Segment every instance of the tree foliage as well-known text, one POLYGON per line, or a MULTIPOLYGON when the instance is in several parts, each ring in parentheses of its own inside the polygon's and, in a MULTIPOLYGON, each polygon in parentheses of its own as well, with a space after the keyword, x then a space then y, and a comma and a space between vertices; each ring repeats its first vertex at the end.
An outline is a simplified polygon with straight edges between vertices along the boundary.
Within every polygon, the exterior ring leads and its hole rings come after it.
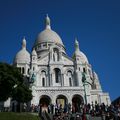
POLYGON ((31 100, 32 98, 31 90, 29 90, 29 89, 24 83, 24 79, 22 75, 16 67, 13 67, 13 66, 6 63, 0 63, 0 101, 4 101, 8 99, 10 97, 11 97, 15 100, 19 102, 27 102, 31 100))
POLYGON ((32 93, 31 95, 32 92, 28 87, 23 84, 19 85, 17 85, 19 86, 15 88, 13 92, 13 96, 12 94, 13 100, 19 101, 17 102, 21 103, 26 103, 32 99, 32 93))

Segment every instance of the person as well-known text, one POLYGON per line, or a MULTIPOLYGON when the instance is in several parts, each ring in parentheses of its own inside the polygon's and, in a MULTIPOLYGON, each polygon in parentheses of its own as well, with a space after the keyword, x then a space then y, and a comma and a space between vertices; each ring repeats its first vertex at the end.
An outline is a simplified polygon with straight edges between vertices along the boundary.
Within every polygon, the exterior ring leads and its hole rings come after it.
POLYGON ((108 111, 105 118, 105 120, 110 120, 110 113, 108 111))
POLYGON ((55 108, 55 115, 59 114, 58 113, 58 105, 56 103, 55 108))
POLYGON ((54 112, 54 105, 52 104, 50 105, 51 109, 51 114, 55 113, 54 112))
POLYGON ((120 112, 118 112, 117 119, 118 120, 120 120, 120 112))
POLYGON ((51 113, 51 105, 48 105, 48 113, 51 113))
POLYGON ((25 102, 23 105, 23 111, 26 112, 26 111, 27 106, 25 102))
POLYGON ((65 103, 64 109, 64 113, 67 113, 68 109, 68 105, 65 103))
POLYGON ((40 103, 39 108, 39 114, 38 112, 40 118, 42 115, 42 105, 40 103))
POLYGON ((69 102, 68 107, 68 113, 71 114, 71 104, 69 102))
POLYGON ((86 108, 84 108, 82 116, 82 120, 87 120, 86 115, 86 108))
POLYGON ((64 113, 63 112, 62 104, 60 104, 59 111, 60 114, 64 113))
POLYGON ((77 113, 75 120, 82 120, 81 116, 78 114, 77 113))
POLYGON ((104 120, 105 120, 105 116, 104 109, 101 114, 101 119, 104 120))

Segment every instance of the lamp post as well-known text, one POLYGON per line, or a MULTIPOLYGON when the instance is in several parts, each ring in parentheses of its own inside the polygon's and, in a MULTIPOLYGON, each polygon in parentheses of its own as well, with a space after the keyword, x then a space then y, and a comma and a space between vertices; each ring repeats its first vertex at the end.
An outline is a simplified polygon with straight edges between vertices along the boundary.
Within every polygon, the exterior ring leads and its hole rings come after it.
POLYGON ((84 94, 85 104, 87 104, 87 99, 86 92, 85 83, 86 79, 84 71, 82 74, 82 81, 84 89, 84 94))
POLYGON ((82 81, 84 89, 84 94, 85 104, 87 104, 87 99, 86 90, 85 86, 89 84, 90 85, 92 86, 92 84, 86 80, 85 72, 83 72, 82 75, 82 81))
POLYGON ((108 106, 108 98, 106 96, 106 100, 108 106))

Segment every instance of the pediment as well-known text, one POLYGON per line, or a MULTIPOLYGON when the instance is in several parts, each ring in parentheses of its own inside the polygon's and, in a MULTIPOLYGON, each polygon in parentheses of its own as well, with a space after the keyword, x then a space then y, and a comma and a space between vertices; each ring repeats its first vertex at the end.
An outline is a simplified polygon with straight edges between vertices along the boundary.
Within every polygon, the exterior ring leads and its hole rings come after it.
POLYGON ((62 58, 64 62, 65 65, 73 65, 73 63, 72 59, 67 56, 68 55, 63 55, 62 58))
POLYGON ((39 59, 38 60, 38 65, 47 65, 48 63, 49 58, 48 55, 46 55, 44 56, 39 59))

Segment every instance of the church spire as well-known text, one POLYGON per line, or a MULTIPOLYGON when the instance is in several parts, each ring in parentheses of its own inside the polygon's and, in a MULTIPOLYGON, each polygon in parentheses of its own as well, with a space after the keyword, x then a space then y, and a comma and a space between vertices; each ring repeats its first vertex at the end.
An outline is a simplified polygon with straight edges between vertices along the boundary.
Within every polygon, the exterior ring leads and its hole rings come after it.
POLYGON ((37 54, 35 48, 33 48, 32 52, 32 56, 37 56, 37 54))
POLYGON ((22 49, 26 49, 26 40, 24 36, 22 43, 22 49))
POLYGON ((79 51, 78 50, 80 51, 78 39, 77 41, 77 38, 75 38, 75 51, 79 51))
POLYGON ((46 27, 46 29, 51 29, 50 20, 50 19, 47 13, 45 21, 46 27))

